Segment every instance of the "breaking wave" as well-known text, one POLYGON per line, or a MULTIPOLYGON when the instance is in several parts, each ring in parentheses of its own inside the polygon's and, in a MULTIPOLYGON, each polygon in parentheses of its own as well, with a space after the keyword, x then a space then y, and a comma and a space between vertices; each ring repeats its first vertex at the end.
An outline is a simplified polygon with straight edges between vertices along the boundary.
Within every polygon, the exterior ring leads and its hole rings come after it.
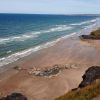
MULTIPOLYGON (((42 44, 32 48, 18 52, 10 55, 9 56, 0 58, 0 67, 11 63, 20 59, 33 53, 42 49, 47 48, 54 45, 59 41, 62 39, 70 37, 76 34, 77 33, 71 33, 71 34, 64 36, 53 41, 45 43, 46 44, 42 44)), ((69 30, 73 29, 75 27, 71 27, 67 25, 56 25, 56 27, 48 29, 49 30, 42 30, 38 32, 34 32, 26 34, 25 34, 18 36, 14 36, 6 38, 0 38, 0 44, 5 43, 11 42, 14 41, 23 41, 27 39, 38 37, 39 34, 47 33, 52 32, 57 32, 69 30)), ((79 25, 85 24, 87 23, 96 22, 96 18, 95 20, 88 21, 76 24, 79 25)), ((95 25, 96 27, 96 24, 92 24, 92 26, 85 26, 84 29, 86 29, 85 32, 86 30, 87 32, 87 28, 92 30, 95 25)), ((13 51, 9 51, 6 53, 10 53, 13 51)))
POLYGON ((11 55, 6 57, 0 58, 0 67, 11 63, 20 59, 21 58, 22 58, 31 54, 42 49, 50 47, 54 45, 59 41, 66 38, 70 37, 76 34, 77 33, 74 33, 67 35, 57 39, 53 41, 49 42, 46 43, 32 48, 19 52, 12 54, 11 55))
POLYGON ((59 25, 53 28, 51 28, 47 30, 43 30, 35 32, 28 33, 21 35, 17 36, 13 36, 5 38, 0 38, 0 44, 3 44, 14 41, 24 41, 31 38, 35 38, 39 36, 39 34, 47 33, 52 32, 57 32, 69 30, 73 28, 74 27, 72 27, 65 25, 59 25))
POLYGON ((97 21, 97 19, 92 19, 94 20, 86 21, 79 23, 69 24, 73 26, 78 25, 82 25, 92 23, 97 21))

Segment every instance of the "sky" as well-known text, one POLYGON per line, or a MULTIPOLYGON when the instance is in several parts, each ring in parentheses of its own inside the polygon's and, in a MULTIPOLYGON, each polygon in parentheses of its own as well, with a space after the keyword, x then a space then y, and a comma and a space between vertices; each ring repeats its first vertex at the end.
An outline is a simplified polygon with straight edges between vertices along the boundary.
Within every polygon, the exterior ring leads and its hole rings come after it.
POLYGON ((100 14, 100 0, 0 0, 0 13, 21 13, 36 14, 100 14))

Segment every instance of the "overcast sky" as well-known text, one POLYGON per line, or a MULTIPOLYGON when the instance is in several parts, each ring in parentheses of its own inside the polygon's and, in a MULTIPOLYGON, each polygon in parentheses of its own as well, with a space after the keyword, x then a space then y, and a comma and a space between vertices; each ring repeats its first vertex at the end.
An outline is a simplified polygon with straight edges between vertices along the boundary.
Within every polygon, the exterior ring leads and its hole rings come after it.
POLYGON ((0 13, 25 13, 40 14, 100 14, 100 0, 0 0, 0 13))

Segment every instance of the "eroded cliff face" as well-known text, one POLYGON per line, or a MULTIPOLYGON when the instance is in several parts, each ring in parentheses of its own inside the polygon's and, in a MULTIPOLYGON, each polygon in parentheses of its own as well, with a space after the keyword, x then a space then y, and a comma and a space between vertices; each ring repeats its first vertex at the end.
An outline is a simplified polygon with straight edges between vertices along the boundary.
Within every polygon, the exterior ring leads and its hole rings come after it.
POLYGON ((82 88, 86 86, 91 84, 93 82, 98 79, 100 79, 100 66, 93 66, 89 68, 88 68, 83 76, 82 75, 83 81, 79 84, 79 88, 82 88))
POLYGON ((59 97, 54 100, 100 100, 100 66, 93 66, 87 69, 82 77, 84 79, 82 81, 77 88, 75 88, 70 91, 62 96, 59 97))

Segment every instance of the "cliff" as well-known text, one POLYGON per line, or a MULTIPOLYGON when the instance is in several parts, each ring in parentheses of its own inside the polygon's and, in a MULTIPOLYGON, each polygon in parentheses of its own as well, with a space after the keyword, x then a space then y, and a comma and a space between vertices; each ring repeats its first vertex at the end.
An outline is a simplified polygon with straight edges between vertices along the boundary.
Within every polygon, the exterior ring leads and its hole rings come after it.
MULTIPOLYGON (((90 67, 90 68, 86 70, 85 74, 83 76, 83 81, 80 83, 78 88, 74 89, 71 91, 62 96, 55 99, 56 100, 93 100, 93 98, 99 96, 100 94, 100 79, 99 81, 100 77, 100 67, 98 66, 94 66, 90 67)), ((100 98, 98 99, 99 100, 100 98)))

